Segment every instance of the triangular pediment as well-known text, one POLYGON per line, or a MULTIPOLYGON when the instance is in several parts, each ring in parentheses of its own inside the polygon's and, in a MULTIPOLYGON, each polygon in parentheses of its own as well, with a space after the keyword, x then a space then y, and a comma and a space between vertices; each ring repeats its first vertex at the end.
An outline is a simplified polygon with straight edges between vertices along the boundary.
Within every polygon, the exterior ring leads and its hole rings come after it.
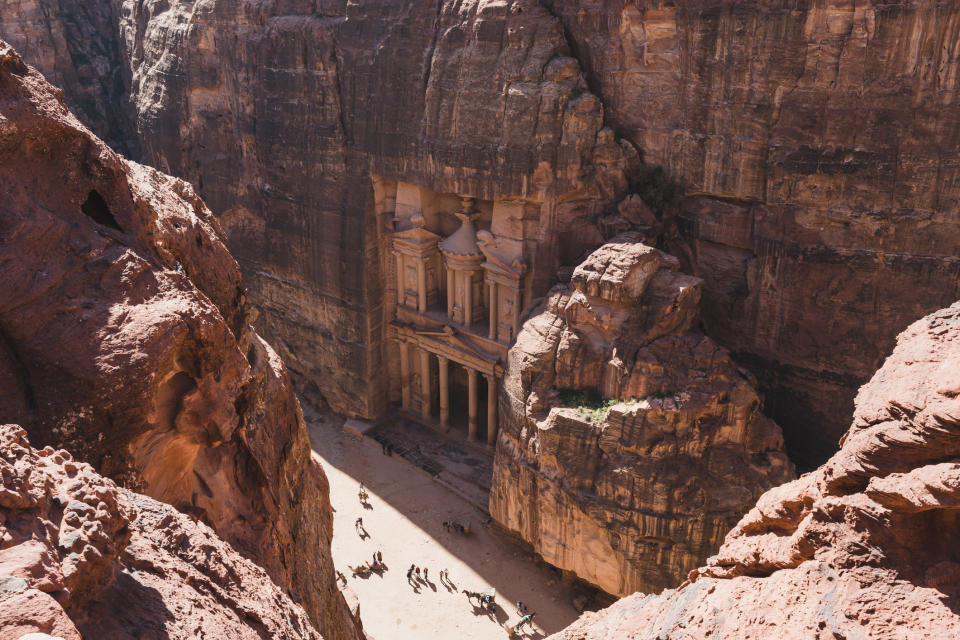
MULTIPOLYGON (((452 333, 446 330, 414 330, 417 335, 433 343, 434 348, 443 345, 448 350, 460 352, 478 370, 494 369, 499 361, 498 356, 478 348, 456 333, 452 333)), ((445 350, 436 350, 440 353, 445 350)))
POLYGON ((441 236, 424 227, 414 227, 392 233, 392 238, 396 241, 417 246, 422 246, 435 243, 441 239, 441 236))

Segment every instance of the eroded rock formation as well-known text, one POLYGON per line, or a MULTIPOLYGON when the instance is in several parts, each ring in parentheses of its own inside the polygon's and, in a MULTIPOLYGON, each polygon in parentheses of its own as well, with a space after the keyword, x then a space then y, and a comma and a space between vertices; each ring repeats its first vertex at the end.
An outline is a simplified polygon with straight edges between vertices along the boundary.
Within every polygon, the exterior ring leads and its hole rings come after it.
POLYGON ((31 633, 46 633, 68 640, 87 638, 138 638, 148 631, 173 640, 203 637, 320 639, 305 613, 258 566, 243 557, 201 522, 153 499, 122 489, 96 473, 89 464, 75 461, 68 452, 48 447, 38 451, 30 447, 25 430, 16 425, 0 425, 0 474, 4 484, 0 500, 0 573, 0 637, 7 639, 31 633))
MULTIPOLYGON (((372 416, 383 410, 385 349, 380 305, 392 274, 381 266, 369 173, 439 191, 490 199, 568 189, 564 177, 604 171, 625 137, 650 165, 660 165, 688 197, 663 208, 663 185, 637 174, 631 185, 658 214, 677 214, 673 251, 704 281, 705 329, 757 375, 773 416, 784 428, 789 448, 805 467, 814 467, 835 451, 856 389, 876 368, 900 327, 956 298, 958 183, 957 37, 960 5, 914 0, 886 2, 761 0, 610 0, 585 4, 574 0, 427 2, 290 0, 265 2, 212 0, 148 3, 118 0, 0 0, 0 31, 68 93, 67 97, 101 136, 192 183, 223 221, 261 314, 259 325, 307 387, 315 384, 338 411, 372 416), (618 134, 592 153, 597 118, 618 134)), ((617 180, 595 179, 604 189, 573 190, 546 209, 540 221, 545 275, 559 264, 575 265, 583 246, 602 244, 605 191, 617 180)))
POLYGON ((857 397, 853 421, 840 450, 816 471, 766 493, 726 538, 718 554, 703 567, 691 573, 685 585, 657 596, 634 595, 597 614, 589 614, 554 638, 586 640, 677 638, 869 638, 879 640, 957 637, 960 633, 960 444, 960 395, 957 384, 960 362, 960 302, 915 322, 899 336, 895 350, 857 397))
POLYGON ((678 260, 640 242, 638 234, 623 234, 599 249, 574 271, 570 285, 555 287, 541 309, 527 321, 510 353, 501 400, 501 434, 496 454, 490 508, 495 519, 527 540, 544 559, 617 595, 671 587, 718 549, 724 536, 765 489, 792 478, 779 428, 760 412, 760 401, 749 378, 720 347, 695 330, 702 280, 677 272, 678 260))
POLYGON ((851 413, 856 390, 877 369, 898 333, 914 319, 957 300, 960 191, 960 82, 960 5, 919 0, 874 1, 610 0, 585 4, 576 0, 546 0, 562 22, 611 126, 641 149, 646 162, 662 165, 689 195, 678 204, 679 234, 691 253, 672 247, 705 282, 703 301, 705 329, 757 375, 770 415, 783 427, 790 454, 806 468, 814 468, 835 451, 851 413))
POLYGON ((0 42, 0 274, 0 293, 0 420, 21 423, 38 446, 62 447, 116 481, 202 519, 245 556, 260 564, 277 584, 303 606, 326 638, 355 638, 352 621, 334 582, 329 547, 332 525, 325 477, 311 457, 303 418, 287 374, 279 358, 252 329, 241 273, 224 245, 217 221, 188 184, 120 158, 68 113, 55 90, 4 43, 0 42))

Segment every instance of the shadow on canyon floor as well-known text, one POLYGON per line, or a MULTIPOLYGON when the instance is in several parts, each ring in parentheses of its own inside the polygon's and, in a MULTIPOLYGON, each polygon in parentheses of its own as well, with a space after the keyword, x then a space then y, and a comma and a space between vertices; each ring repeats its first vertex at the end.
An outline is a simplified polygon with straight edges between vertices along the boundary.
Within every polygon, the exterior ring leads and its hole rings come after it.
MULTIPOLYGON (((345 562, 354 565, 368 559, 373 551, 383 549, 384 560, 394 568, 379 581, 350 582, 361 599, 361 616, 376 638, 376 622, 368 624, 368 617, 389 617, 384 609, 401 605, 383 601, 379 593, 389 592, 391 600, 410 598, 409 608, 390 620, 391 626, 415 620, 419 633, 428 634, 423 625, 436 624, 441 635, 456 626, 461 638, 503 637, 503 624, 517 624, 516 603, 521 601, 538 614, 535 621, 540 629, 529 629, 517 637, 535 639, 562 629, 578 617, 571 600, 585 592, 584 586, 565 584, 559 571, 544 564, 512 538, 483 523, 488 516, 398 457, 386 456, 378 443, 343 433, 341 419, 312 411, 304 404, 312 445, 330 480, 335 515, 334 560, 343 571, 345 562), (457 585, 457 590, 422 590, 403 580, 410 564, 428 567, 435 581, 442 569, 450 569, 451 582, 457 585), (474 610, 461 590, 480 591, 496 587, 498 607, 494 613, 474 610), (443 529, 445 519, 473 523, 468 536, 443 529), (361 481, 369 493, 372 510, 364 509, 356 496, 361 481), (371 534, 370 540, 361 540, 350 527, 361 516, 364 528, 371 534), (487 626, 475 632, 480 620, 487 626)), ((404 637, 397 630, 392 637, 404 637)))

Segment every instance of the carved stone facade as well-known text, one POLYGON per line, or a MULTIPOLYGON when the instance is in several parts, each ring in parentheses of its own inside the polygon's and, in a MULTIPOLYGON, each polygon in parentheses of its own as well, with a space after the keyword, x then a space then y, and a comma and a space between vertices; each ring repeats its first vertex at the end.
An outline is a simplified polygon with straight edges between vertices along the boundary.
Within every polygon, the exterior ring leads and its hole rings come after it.
POLYGON ((441 194, 407 183, 378 178, 374 178, 377 212, 381 218, 386 255, 384 270, 394 269, 393 278, 385 277, 384 324, 386 328, 388 375, 391 401, 398 401, 404 415, 445 431, 464 427, 469 441, 494 447, 498 433, 498 389, 507 352, 519 332, 521 311, 533 298, 525 249, 539 220, 539 204, 524 199, 488 201, 461 194, 441 194))

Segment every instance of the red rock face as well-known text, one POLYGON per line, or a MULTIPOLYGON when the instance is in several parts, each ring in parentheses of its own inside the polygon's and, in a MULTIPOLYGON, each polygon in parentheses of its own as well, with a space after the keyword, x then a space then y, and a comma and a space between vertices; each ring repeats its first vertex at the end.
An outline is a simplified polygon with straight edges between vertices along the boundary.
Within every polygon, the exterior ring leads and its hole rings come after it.
POLYGON ((75 461, 65 450, 31 449, 25 430, 15 425, 1 425, 0 430, 0 475, 3 479, 3 492, 0 496, 0 568, 5 576, 0 585, 0 636, 6 640, 30 633, 45 633, 68 640, 84 638, 136 638, 147 632, 173 639, 208 637, 320 639, 305 612, 274 584, 264 570, 243 557, 205 525, 165 504, 123 489, 96 473, 89 464, 75 461))
POLYGON ((760 412, 760 402, 750 380, 713 341, 694 330, 702 280, 677 272, 678 260, 640 242, 637 234, 623 234, 594 252, 574 271, 570 285, 554 288, 542 309, 527 321, 511 351, 503 385, 501 424, 490 501, 491 516, 529 542, 545 560, 617 595, 658 590, 675 585, 717 550, 724 536, 765 489, 794 477, 778 427, 760 412))
MULTIPOLYGON (((604 1, 416 2, 290 0, 282 2, 90 2, 86 0, 0 1, 0 31, 64 90, 87 123, 118 147, 191 182, 222 219, 262 315, 257 322, 306 387, 317 386, 337 411, 373 416, 384 409, 382 317, 383 280, 378 265, 377 221, 371 218, 370 173, 442 192, 466 192, 484 198, 516 195, 545 185, 563 190, 568 178, 603 167, 609 153, 590 154, 592 121, 608 125, 690 194, 677 205, 674 252, 704 281, 703 303, 706 331, 754 373, 797 461, 811 469, 836 450, 857 387, 875 370, 898 332, 914 318, 954 301, 960 266, 956 254, 960 120, 956 110, 958 65, 954 51, 960 11, 957 3, 902 0, 887 2, 763 0, 604 1), (589 91, 574 107, 580 125, 566 128, 562 114, 582 71, 589 91)), ((549 209, 544 219, 544 265, 575 264, 583 250, 601 245, 605 193, 617 180, 596 179, 605 188, 577 194, 549 209)), ((641 207, 625 209, 626 220, 652 222, 641 207)))
POLYGON ((22 423, 38 445, 64 448, 113 479, 204 520, 246 556, 261 564, 278 585, 302 605, 327 638, 355 637, 348 612, 334 584, 329 549, 331 516, 322 473, 311 461, 304 423, 285 368, 270 347, 250 328, 245 291, 239 269, 225 247, 215 218, 186 183, 122 159, 81 125, 60 102, 58 93, 4 43, 0 47, 0 278, 0 419, 22 423))
POLYGON ((960 5, 910 0, 888 2, 715 0, 579 2, 575 0, 551 0, 595 93, 602 99, 609 124, 638 147, 648 163, 658 164, 691 195, 678 205, 680 239, 689 249, 673 248, 705 282, 703 304, 706 330, 758 376, 767 409, 783 428, 792 457, 810 469, 832 454, 847 425, 856 389, 875 371, 899 332, 915 319, 957 299, 960 120, 957 47, 960 5))
POLYGON ((960 528, 960 399, 956 382, 960 355, 960 303, 917 321, 899 336, 895 350, 857 397, 853 422, 839 451, 814 472, 766 493, 726 538, 718 554, 703 567, 691 573, 685 585, 657 596, 634 595, 597 614, 587 614, 555 639, 682 638, 868 638, 875 639, 952 638, 960 635, 960 555, 957 550, 960 528))

